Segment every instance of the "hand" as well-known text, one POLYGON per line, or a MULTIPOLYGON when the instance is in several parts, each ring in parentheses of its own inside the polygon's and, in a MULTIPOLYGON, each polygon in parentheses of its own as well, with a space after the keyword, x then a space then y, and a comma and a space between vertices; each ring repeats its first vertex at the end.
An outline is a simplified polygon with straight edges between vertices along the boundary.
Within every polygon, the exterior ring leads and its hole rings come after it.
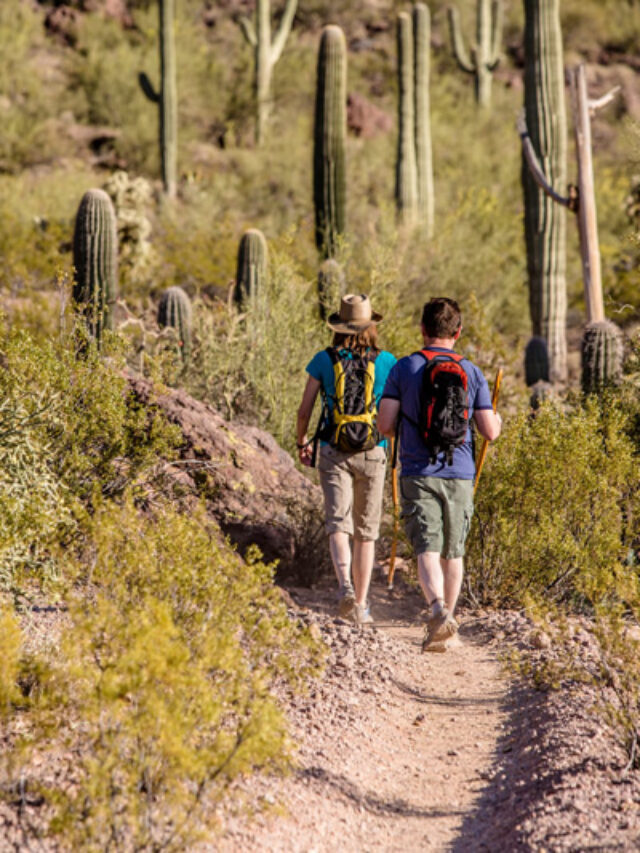
POLYGON ((305 442, 302 447, 298 447, 299 461, 300 459, 301 464, 307 467, 310 467, 312 462, 313 449, 311 444, 305 442))

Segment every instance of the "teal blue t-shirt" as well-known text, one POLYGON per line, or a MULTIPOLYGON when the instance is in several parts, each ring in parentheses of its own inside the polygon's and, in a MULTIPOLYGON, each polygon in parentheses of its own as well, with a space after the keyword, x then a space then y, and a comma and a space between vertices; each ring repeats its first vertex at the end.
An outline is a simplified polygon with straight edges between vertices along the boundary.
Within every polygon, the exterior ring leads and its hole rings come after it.
MULTIPOLYGON (((320 382, 323 394, 327 400, 330 412, 332 408, 332 400, 335 396, 335 380, 334 367, 330 357, 326 350, 322 350, 315 355, 306 367, 306 372, 320 382)), ((383 350, 377 355, 374 365, 374 394, 377 406, 379 404, 389 372, 397 360, 393 354, 383 350)), ((353 357, 351 351, 342 348, 339 354, 353 357)), ((378 442, 378 446, 387 447, 387 439, 382 439, 378 442)))

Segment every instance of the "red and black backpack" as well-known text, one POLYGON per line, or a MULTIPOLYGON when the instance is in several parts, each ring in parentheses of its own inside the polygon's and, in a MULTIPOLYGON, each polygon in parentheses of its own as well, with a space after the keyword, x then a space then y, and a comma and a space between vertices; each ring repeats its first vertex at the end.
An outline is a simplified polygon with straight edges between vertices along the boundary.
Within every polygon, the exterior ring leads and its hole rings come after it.
POLYGON ((422 375, 420 398, 419 420, 415 424, 431 455, 431 461, 435 462, 439 453, 445 453, 447 464, 453 465, 453 451, 464 443, 469 426, 468 377, 460 362, 464 356, 453 353, 445 353, 424 349, 419 352, 427 360, 422 375))

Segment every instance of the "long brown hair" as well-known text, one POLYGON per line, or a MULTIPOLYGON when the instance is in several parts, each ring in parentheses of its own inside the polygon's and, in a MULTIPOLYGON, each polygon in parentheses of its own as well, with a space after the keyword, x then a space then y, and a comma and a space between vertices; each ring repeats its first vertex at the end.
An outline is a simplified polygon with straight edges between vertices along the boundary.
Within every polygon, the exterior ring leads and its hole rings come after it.
POLYGON ((361 332, 351 334, 347 333, 335 332, 333 338, 332 343, 332 347, 348 349, 363 355, 367 350, 371 350, 375 352, 380 352, 380 348, 377 340, 377 325, 374 323, 361 332))

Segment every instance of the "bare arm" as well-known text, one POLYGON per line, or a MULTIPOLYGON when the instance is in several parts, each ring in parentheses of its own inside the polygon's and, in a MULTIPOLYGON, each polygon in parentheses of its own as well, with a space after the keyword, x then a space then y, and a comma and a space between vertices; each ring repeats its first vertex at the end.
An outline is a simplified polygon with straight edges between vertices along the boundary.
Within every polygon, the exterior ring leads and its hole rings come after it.
POLYGON ((400 401, 392 398, 383 398, 380 403, 378 413, 376 425, 379 432, 386 437, 392 438, 395 434, 400 408, 400 401))
POLYGON ((297 415, 297 442, 300 461, 305 465, 310 466, 312 451, 308 445, 307 430, 315 402, 317 396, 321 386, 320 381, 310 376, 309 375, 303 394, 297 415))
POLYGON ((481 410, 476 410, 473 415, 474 420, 481 435, 489 441, 497 439, 501 432, 502 422, 501 416, 489 409, 483 409, 481 410))

